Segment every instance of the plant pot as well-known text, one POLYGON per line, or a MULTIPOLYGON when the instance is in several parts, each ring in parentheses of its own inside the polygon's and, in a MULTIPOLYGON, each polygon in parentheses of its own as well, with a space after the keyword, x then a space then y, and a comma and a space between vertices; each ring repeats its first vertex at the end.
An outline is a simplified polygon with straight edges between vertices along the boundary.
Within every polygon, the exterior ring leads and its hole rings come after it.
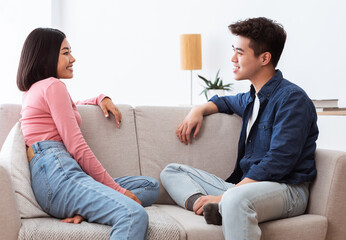
POLYGON ((222 89, 210 89, 212 90, 208 90, 207 93, 208 99, 209 99, 215 95, 218 95, 220 97, 225 95, 225 91, 222 89))

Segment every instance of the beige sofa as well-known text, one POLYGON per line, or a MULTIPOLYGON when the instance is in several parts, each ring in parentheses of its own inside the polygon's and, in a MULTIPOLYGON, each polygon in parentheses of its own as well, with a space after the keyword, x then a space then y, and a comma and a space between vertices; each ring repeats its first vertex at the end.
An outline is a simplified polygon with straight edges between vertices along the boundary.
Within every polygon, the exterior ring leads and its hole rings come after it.
MULTIPOLYGON (((119 105, 123 118, 121 129, 116 129, 113 119, 106 119, 99 108, 95 106, 78 106, 83 120, 81 127, 84 137, 98 158, 111 175, 115 177, 127 175, 145 175, 159 179, 160 171, 169 163, 175 162, 188 164, 226 178, 232 170, 236 159, 238 138, 241 125, 241 119, 234 115, 216 114, 206 117, 198 138, 190 145, 186 146, 179 141, 175 134, 175 129, 189 111, 189 107, 161 107, 139 106, 135 108, 127 105, 119 105)), ((346 153, 334 151, 318 149, 316 153, 317 177, 311 188, 311 194, 308 208, 306 214, 297 217, 267 222, 259 225, 262 231, 262 239, 271 240, 290 240, 294 239, 319 240, 326 239, 331 240, 346 239, 346 153)), ((10 173, 0 164, 0 239, 4 240, 17 239, 108 239, 110 227, 102 225, 84 222, 78 225, 62 223, 57 219, 48 217, 22 218, 10 173)), ((176 206, 162 186, 160 196, 155 206, 147 208, 149 216, 149 239, 186 239, 190 240, 213 239, 224 239, 221 226, 207 225, 202 217, 176 206)), ((20 105, 0 104, 0 148, 12 127, 20 117, 20 105)))

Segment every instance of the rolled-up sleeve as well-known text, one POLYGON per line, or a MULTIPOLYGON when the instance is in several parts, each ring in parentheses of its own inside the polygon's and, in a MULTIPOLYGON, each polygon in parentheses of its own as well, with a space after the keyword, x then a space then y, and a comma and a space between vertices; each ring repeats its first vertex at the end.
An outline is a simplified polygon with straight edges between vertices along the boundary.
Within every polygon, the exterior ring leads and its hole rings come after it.
POLYGON ((235 113, 240 116, 242 117, 244 111, 246 106, 247 98, 250 95, 247 93, 242 93, 232 96, 226 96, 220 97, 217 95, 213 96, 209 101, 212 102, 217 105, 219 113, 223 113, 231 114, 235 113))

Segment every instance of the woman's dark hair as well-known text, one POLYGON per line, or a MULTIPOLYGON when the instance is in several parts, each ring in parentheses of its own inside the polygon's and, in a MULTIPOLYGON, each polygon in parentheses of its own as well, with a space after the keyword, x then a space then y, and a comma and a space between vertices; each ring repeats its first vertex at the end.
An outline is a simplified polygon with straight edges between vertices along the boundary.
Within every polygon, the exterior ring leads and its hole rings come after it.
POLYGON ((20 91, 27 91, 32 85, 38 81, 51 77, 57 77, 57 67, 59 56, 60 48, 63 41, 66 37, 64 33, 56 29, 48 28, 37 28, 30 33, 26 39, 21 53, 20 61, 17 74, 17 85, 20 91))
POLYGON ((286 38, 286 33, 282 26, 272 20, 263 17, 257 18, 250 18, 243 21, 239 21, 233 24, 229 25, 229 29, 233 34, 245 37, 250 39, 249 47, 254 50, 254 53, 256 57, 265 52, 270 52, 272 56, 271 61, 272 64, 275 68, 279 60, 285 44, 286 38))

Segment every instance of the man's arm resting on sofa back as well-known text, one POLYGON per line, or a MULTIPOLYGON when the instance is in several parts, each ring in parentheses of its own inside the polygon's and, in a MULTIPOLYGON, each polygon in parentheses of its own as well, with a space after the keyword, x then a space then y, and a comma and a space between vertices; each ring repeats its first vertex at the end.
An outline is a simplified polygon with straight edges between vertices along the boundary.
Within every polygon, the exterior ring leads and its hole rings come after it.
POLYGON ((187 145, 189 142, 191 145, 191 140, 190 136, 193 129, 195 129, 193 136, 193 138, 196 138, 199 132, 202 125, 203 119, 204 116, 219 112, 218 111, 218 107, 213 102, 209 102, 202 105, 197 106, 193 107, 189 113, 178 127, 176 131, 176 133, 181 142, 185 143, 187 145))

